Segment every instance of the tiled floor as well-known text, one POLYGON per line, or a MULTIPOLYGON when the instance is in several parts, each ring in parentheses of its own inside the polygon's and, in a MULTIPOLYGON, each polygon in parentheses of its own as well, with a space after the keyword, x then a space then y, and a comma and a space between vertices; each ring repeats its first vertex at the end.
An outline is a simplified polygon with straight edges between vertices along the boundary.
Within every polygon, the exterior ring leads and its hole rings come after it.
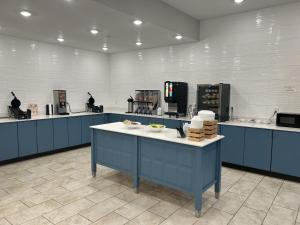
POLYGON ((262 224, 269 225, 300 225, 300 184, 276 179, 226 168, 222 172, 222 194, 220 200, 216 200, 212 189, 204 194, 204 214, 202 218, 194 218, 194 205, 191 197, 182 193, 155 185, 147 182, 142 182, 139 194, 135 194, 131 187, 130 178, 113 170, 103 167, 99 167, 97 177, 93 179, 90 174, 90 148, 85 148, 3 166, 0 167, 0 225, 18 224, 31 225, 49 225, 54 224, 65 225, 70 224, 75 225, 100 224, 111 225, 154 225, 158 224, 167 225, 188 225, 192 224, 199 225, 241 225, 245 224, 250 225, 262 224))

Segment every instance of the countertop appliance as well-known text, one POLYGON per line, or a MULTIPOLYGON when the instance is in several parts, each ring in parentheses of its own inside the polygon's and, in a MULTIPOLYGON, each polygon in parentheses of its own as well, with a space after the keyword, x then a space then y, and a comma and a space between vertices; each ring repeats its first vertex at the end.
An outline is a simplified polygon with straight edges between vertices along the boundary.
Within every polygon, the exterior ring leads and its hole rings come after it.
POLYGON ((205 110, 209 110, 214 112, 216 115, 216 119, 222 122, 227 121, 229 120, 230 98, 230 84, 225 84, 221 83, 219 84, 198 84, 197 87, 197 111, 205 110))
POLYGON ((134 111, 134 100, 132 96, 129 96, 131 97, 127 99, 128 107, 127 113, 133 113, 134 111))
POLYGON ((278 113, 277 116, 276 121, 276 125, 278 126, 287 127, 300 128, 300 114, 292 113, 278 113))
POLYGON ((158 90, 135 90, 135 97, 133 103, 133 112, 139 114, 155 115, 157 114, 157 110, 160 106, 161 104, 161 92, 158 90))
POLYGON ((53 98, 54 102, 55 114, 60 115, 68 115, 69 113, 67 111, 67 101, 66 90, 53 90, 53 98))
POLYGON ((164 84, 164 99, 167 104, 168 102, 168 111, 164 113, 170 117, 173 116, 177 117, 182 116, 186 116, 187 112, 188 92, 188 84, 184 82, 176 82, 166 81, 164 84))
POLYGON ((93 96, 92 96, 90 92, 88 92, 89 97, 88 102, 87 104, 86 102, 86 110, 87 112, 102 113, 103 111, 103 105, 95 106, 95 100, 93 96))
POLYGON ((11 102, 11 106, 8 106, 8 111, 9 117, 17 119, 30 119, 31 117, 31 110, 27 109, 27 111, 23 111, 20 109, 21 103, 21 102, 16 96, 13 91, 12 93, 11 91, 12 96, 14 97, 12 101, 11 102))

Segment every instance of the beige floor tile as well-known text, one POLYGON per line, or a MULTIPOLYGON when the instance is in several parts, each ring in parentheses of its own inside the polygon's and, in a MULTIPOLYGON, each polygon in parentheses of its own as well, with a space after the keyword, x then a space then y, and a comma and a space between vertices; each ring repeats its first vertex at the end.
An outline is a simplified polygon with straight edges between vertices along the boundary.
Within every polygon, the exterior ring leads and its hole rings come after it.
POLYGON ((296 220, 297 212, 293 210, 280 207, 276 206, 273 205, 267 215, 263 224, 266 225, 294 225, 296 220))
POLYGON ((264 177, 262 181, 260 182, 256 188, 257 192, 258 191, 264 192, 270 195, 276 196, 280 188, 283 183, 283 181, 279 179, 268 177, 264 177))
POLYGON ((293 191, 295 193, 299 195, 300 195, 300 183, 293 182, 291 181, 284 181, 282 188, 293 191))
POLYGON ((295 222, 300 223, 300 207, 299 209, 297 219, 297 221, 295 222))
POLYGON ((300 205, 300 195, 296 193, 292 190, 287 189, 283 188, 282 187, 275 199, 274 204, 275 204, 282 207, 288 208, 294 210, 298 210, 298 209, 300 205))
POLYGON ((61 195, 58 196, 53 199, 55 200, 63 205, 65 205, 80 199, 97 191, 97 189, 88 186, 84 186, 84 187, 78 189, 72 192, 69 192, 65 194, 61 195))
POLYGON ((240 197, 241 195, 234 193, 228 192, 221 196, 220 199, 212 206, 215 208, 233 215, 238 211, 244 202, 246 198, 240 197))
POLYGON ((0 218, 0 225, 11 225, 6 219, 2 218, 1 220, 0 218))
POLYGON ((257 184, 255 182, 251 182, 247 181, 239 180, 237 183, 232 186, 229 190, 231 192, 238 193, 236 194, 248 195, 253 191, 257 184))
POLYGON ((267 213, 272 204, 273 200, 274 200, 275 196, 259 191, 257 191, 255 190, 250 196, 245 203, 245 207, 246 205, 249 209, 250 208, 263 211, 267 213))
POLYGON ((6 205, 0 206, 0 218, 13 214, 21 210, 25 210, 24 209, 28 208, 25 204, 19 201, 15 201, 17 202, 13 202, 6 205))
POLYGON ((50 181, 49 181, 44 184, 33 187, 36 190, 40 192, 46 192, 50 190, 60 186, 63 187, 63 186, 75 181, 75 179, 67 177, 58 177, 57 179, 50 181))
POLYGON ((39 193, 39 192, 31 188, 27 188, 29 189, 25 189, 20 192, 7 195, 1 197, 0 202, 0 206, 8 204, 12 202, 21 200, 21 199, 29 197, 39 193))
POLYGON ((7 195, 8 193, 5 191, 1 189, 0 190, 0 198, 2 198, 2 197, 7 195))
POLYGON ((95 203, 98 203, 108 199, 112 197, 113 196, 102 191, 98 191, 96 192, 95 192, 87 196, 86 195, 86 199, 87 199, 95 203))
POLYGON ((94 222, 108 214, 114 211, 122 206, 126 204, 127 203, 117 198, 112 197, 95 205, 90 208, 81 211, 80 214, 81 215, 90 220, 94 222))
POLYGON ((115 212, 126 218, 130 220, 139 215, 159 202, 155 199, 143 196, 123 206, 117 210, 115 212))
POLYGON ((232 220, 231 219, 230 225, 261 225, 263 220, 265 217, 266 213, 256 210, 248 208, 243 206, 237 213, 232 220))
POLYGON ((127 223, 128 221, 127 219, 123 217, 116 213, 113 212, 103 217, 94 223, 92 224, 95 225, 122 225, 127 223))
POLYGON ((21 224, 24 225, 52 225, 52 223, 48 221, 48 220, 43 217, 38 217, 34 219, 26 222, 27 223, 21 224))
POLYGON ((164 218, 150 212, 146 211, 140 215, 132 220, 131 222, 136 225, 159 225, 163 220, 164 222, 164 218))
POLYGON ((52 200, 49 200, 49 201, 42 203, 31 208, 26 209, 6 217, 8 221, 12 223, 13 224, 20 224, 26 222, 42 215, 56 209, 62 205, 52 200))
POLYGON ((233 216, 232 215, 225 212, 221 211, 217 209, 211 208, 200 218, 198 222, 195 223, 195 225, 227 225, 230 220, 233 216))
POLYGON ((241 181, 248 181, 253 183, 257 183, 257 184, 262 181, 262 180, 264 176, 262 175, 257 174, 253 173, 246 173, 245 175, 241 177, 241 181))
POLYGON ((99 190, 101 190, 107 187, 108 187, 113 184, 117 184, 115 182, 105 179, 99 179, 101 180, 97 180, 97 182, 94 182, 89 185, 90 186, 95 188, 99 190))
POLYGON ((141 194, 134 193, 136 192, 132 189, 127 189, 129 190, 126 190, 123 192, 115 196, 118 198, 124 201, 129 202, 130 202, 140 197, 141 194))
POLYGON ((65 189, 61 187, 57 187, 52 189, 45 191, 47 192, 39 193, 37 194, 21 200, 30 207, 32 207, 33 206, 49 200, 53 199, 58 196, 63 195, 69 192, 65 189))
POLYGON ((114 196, 115 195, 119 194, 127 190, 128 188, 126 186, 118 184, 113 184, 101 190, 104 192, 114 196))
POLYGON ((85 199, 81 199, 64 206, 45 214, 44 213, 44 217, 48 219, 50 222, 55 223, 55 224, 64 220, 79 213, 81 211, 90 207, 94 205, 92 202, 85 199))
POLYGON ((160 216, 164 218, 167 218, 172 214, 178 209, 180 208, 179 206, 165 201, 161 201, 149 209, 147 210, 149 211, 160 216))
POLYGON ((187 225, 191 225, 198 221, 198 218, 195 217, 194 214, 193 214, 188 211, 183 209, 179 209, 173 214, 171 216, 161 223, 161 225, 180 225, 178 224, 187 225))
POLYGON ((64 220, 56 224, 59 225, 86 225, 91 224, 91 221, 88 220, 81 216, 77 214, 78 215, 75 215, 64 220))
MULTIPOLYGON (((203 214, 209 210, 218 200, 216 199, 214 194, 213 193, 205 192, 202 196, 202 202, 203 200, 202 207, 202 212, 203 214)), ((195 211, 195 201, 196 200, 192 199, 186 205, 185 204, 183 208, 189 211, 191 212, 189 213, 194 213, 195 211)))

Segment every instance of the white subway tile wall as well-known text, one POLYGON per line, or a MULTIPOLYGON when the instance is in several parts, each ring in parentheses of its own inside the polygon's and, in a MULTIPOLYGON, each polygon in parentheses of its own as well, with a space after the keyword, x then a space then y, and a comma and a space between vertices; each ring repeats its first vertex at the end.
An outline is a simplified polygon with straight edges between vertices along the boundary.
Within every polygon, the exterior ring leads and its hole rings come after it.
POLYGON ((7 107, 12 99, 10 92, 14 91, 17 96, 22 102, 21 107, 24 111, 29 103, 38 103, 39 111, 42 115, 45 111, 45 104, 49 103, 53 103, 53 89, 63 89, 67 90, 67 99, 71 106, 73 111, 84 110, 88 97, 87 92, 90 91, 94 95, 97 104, 102 104, 107 105, 108 101, 109 81, 109 67, 108 56, 101 53, 75 49, 61 46, 37 42, 15 38, 8 36, 0 35, 0 115, 3 116, 7 114, 7 107))
POLYGON ((126 100, 129 94, 133 94, 135 89, 159 89, 163 92, 163 82, 167 80, 178 81, 185 81, 189 83, 189 103, 194 104, 196 100, 196 84, 201 83, 228 83, 232 84, 231 97, 231 104, 234 108, 235 116, 255 118, 268 118, 277 107, 281 111, 300 112, 300 2, 241 14, 233 15, 201 22, 200 29, 200 42, 196 43, 114 54, 110 55, 110 67, 111 85, 110 94, 111 106, 121 106, 126 107, 126 100))

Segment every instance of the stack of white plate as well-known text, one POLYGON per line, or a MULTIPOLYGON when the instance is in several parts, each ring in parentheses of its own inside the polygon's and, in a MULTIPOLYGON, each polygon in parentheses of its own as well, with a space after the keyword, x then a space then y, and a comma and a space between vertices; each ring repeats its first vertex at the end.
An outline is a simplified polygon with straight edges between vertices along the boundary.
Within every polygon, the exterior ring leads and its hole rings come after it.
POLYGON ((199 111, 197 116, 195 116, 192 118, 190 128, 197 129, 202 129, 203 127, 203 122, 206 121, 210 121, 215 120, 215 113, 211 111, 205 110, 201 110, 203 111, 199 111))

